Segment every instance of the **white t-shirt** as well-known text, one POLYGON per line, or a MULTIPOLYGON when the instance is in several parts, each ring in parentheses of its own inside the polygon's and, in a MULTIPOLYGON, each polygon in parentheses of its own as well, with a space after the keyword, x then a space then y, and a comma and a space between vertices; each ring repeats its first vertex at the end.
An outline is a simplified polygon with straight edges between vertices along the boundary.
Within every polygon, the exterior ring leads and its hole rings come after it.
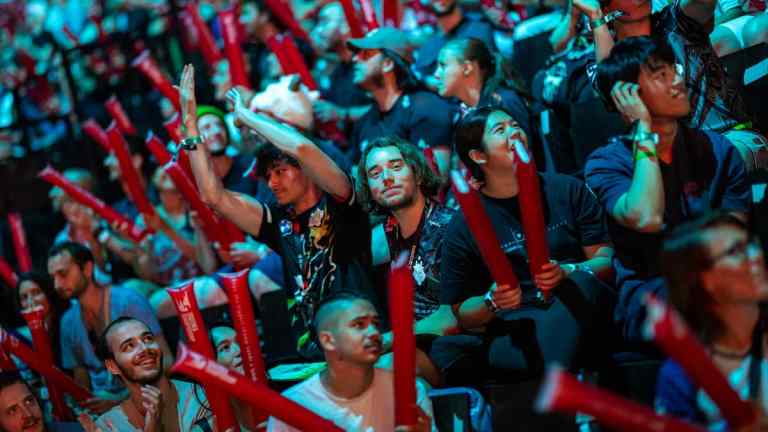
MULTIPOLYGON (((392 371, 376 368, 372 384, 363 394, 353 399, 345 399, 332 395, 322 384, 319 373, 285 391, 283 395, 325 418, 331 421, 343 430, 350 432, 390 432, 394 430, 394 375, 392 371)), ((426 414, 432 417, 432 404, 427 394, 425 385, 417 379, 417 403, 426 414)), ((301 432, 273 417, 269 417, 267 432, 301 432)), ((432 431, 437 431, 433 421, 432 431)))
MULTIPOLYGON (((205 395, 203 391, 198 391, 196 396, 194 384, 189 382, 176 380, 171 380, 171 382, 176 388, 178 396, 178 413, 179 427, 181 431, 191 431, 200 430, 194 424, 199 420, 209 416, 209 412, 200 403, 206 403, 205 395)), ((130 423, 121 405, 114 407, 105 413, 96 420, 96 424, 105 432, 119 431, 120 432, 142 432, 130 423)))

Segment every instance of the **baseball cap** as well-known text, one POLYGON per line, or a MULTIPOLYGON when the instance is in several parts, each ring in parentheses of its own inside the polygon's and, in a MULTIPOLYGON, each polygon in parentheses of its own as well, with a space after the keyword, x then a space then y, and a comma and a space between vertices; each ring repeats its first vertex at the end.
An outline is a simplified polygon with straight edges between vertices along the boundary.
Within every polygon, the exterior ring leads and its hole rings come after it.
POLYGON ((381 27, 368 32, 363 38, 350 39, 347 43, 351 50, 356 51, 363 49, 372 49, 387 50, 396 54, 409 62, 411 61, 411 52, 413 47, 408 34, 401 30, 391 27, 381 27))

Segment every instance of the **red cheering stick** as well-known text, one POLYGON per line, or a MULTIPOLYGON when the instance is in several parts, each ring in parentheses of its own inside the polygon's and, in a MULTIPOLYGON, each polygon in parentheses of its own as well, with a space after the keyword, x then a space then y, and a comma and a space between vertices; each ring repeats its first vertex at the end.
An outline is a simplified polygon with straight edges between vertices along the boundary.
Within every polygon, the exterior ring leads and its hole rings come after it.
POLYGON ((518 279, 501 247, 491 222, 476 191, 470 187, 459 171, 451 170, 452 188, 483 258, 497 286, 507 285, 513 288, 519 285, 518 279))
POLYGON ((94 141, 102 147, 105 151, 109 153, 112 151, 107 134, 96 121, 92 119, 89 119, 82 123, 82 128, 85 133, 94 141))
POLYGON ((263 384, 253 382, 239 373, 232 371, 201 354, 191 350, 181 341, 176 362, 171 369, 171 373, 180 373, 207 385, 214 386, 256 407, 261 411, 279 419, 298 430, 307 431, 343 432, 330 421, 323 418, 304 407, 276 392, 263 384))
POLYGON ((173 116, 165 122, 164 121, 163 125, 168 133, 171 140, 178 144, 183 138, 181 128, 181 117, 178 112, 173 114, 173 116))
POLYGON ((228 60, 230 77, 232 86, 244 86, 248 88, 252 88, 252 86, 245 67, 243 53, 237 25, 238 21, 235 8, 229 8, 219 12, 219 20, 221 27, 222 37, 224 41, 224 47, 226 56, 228 60))
POLYGON ((276 57, 283 73, 283 74, 288 75, 298 73, 298 69, 292 62, 290 58, 283 48, 284 35, 274 34, 267 39, 267 45, 276 57))
POLYGON ((147 137, 145 140, 145 144, 158 163, 158 165, 164 165, 172 160, 172 156, 165 145, 159 138, 150 131, 147 135, 147 137))
POLYGON ((284 35, 282 42, 282 47, 288 60, 294 69, 299 75, 303 83, 311 90, 317 90, 318 87, 293 39, 290 35, 284 35))
POLYGON ((79 385, 71 378, 41 356, 27 345, 6 331, 4 328, 0 327, 0 347, 6 352, 16 357, 23 362, 31 369, 38 373, 45 379, 47 383, 51 384, 60 390, 71 395, 78 401, 82 401, 93 397, 91 393, 79 385))
MULTIPOLYGON (((266 385, 268 384, 265 366, 261 350, 259 337, 256 324, 251 296, 248 286, 248 280, 249 270, 247 269, 233 274, 219 274, 221 284, 226 292, 241 354, 245 376, 252 381, 266 385)), ((265 421, 268 417, 254 409, 253 416, 257 423, 265 421)))
POLYGON ((145 50, 134 60, 131 65, 136 68, 145 75, 145 76, 157 90, 172 102, 177 111, 180 110, 180 103, 178 91, 174 89, 171 83, 160 70, 158 66, 150 54, 149 50, 145 50))
POLYGON ((179 21, 182 29, 181 34, 181 40, 183 47, 186 52, 191 52, 199 47, 200 36, 196 29, 191 17, 187 12, 182 10, 179 14, 179 21))
POLYGON ((199 11, 198 3, 194 1, 187 3, 185 10, 192 22, 198 34, 198 44, 201 50, 203 56, 207 64, 211 67, 213 67, 223 58, 218 48, 210 30, 205 22, 202 18, 199 11))
POLYGON ((534 159, 528 151, 520 141, 516 141, 514 145, 517 156, 516 175, 519 187, 518 200, 519 198, 521 216, 529 263, 529 268, 532 276, 541 272, 542 267, 549 262, 549 249, 546 236, 546 227, 543 210, 539 180, 534 159))
POLYGON ((137 243, 141 242, 150 232, 145 229, 140 229, 125 217, 87 191, 69 181, 60 173, 48 165, 37 175, 42 179, 47 182, 62 189, 69 196, 74 200, 83 205, 91 209, 97 214, 107 221, 110 226, 117 225, 125 230, 130 239, 137 243))
POLYGON ((386 26, 398 28, 400 27, 400 15, 399 0, 383 0, 383 4, 382 8, 384 25, 386 26))
POLYGON ((120 131, 125 134, 132 135, 137 135, 138 132, 115 95, 112 95, 104 104, 107 110, 116 123, 120 131))
POLYGON ((641 432, 704 432, 706 429, 673 418, 659 415, 649 408, 638 403, 627 400, 611 393, 580 382, 573 376, 564 371, 559 367, 550 367, 535 403, 535 409, 540 412, 548 412, 555 411, 573 414, 580 413, 585 413, 595 417, 597 421, 615 430, 641 432))
POLYGON ((22 220, 20 214, 13 212, 9 212, 7 217, 12 237, 13 244, 18 267, 21 272, 28 272, 32 270, 32 264, 31 257, 27 242, 22 220))
POLYGON ((379 26, 376 16, 375 10, 370 0, 360 0, 360 3, 364 18, 368 33, 369 32, 380 27, 379 26))
POLYGON ((390 320, 392 324, 393 342, 394 368, 395 416, 395 426, 415 426, 417 421, 415 369, 416 363, 415 353, 416 347, 414 332, 414 294, 413 277, 408 266, 409 253, 403 252, 393 265, 389 277, 388 283, 390 320))
POLYGON ((14 272, 12 268, 4 258, 0 257, 0 276, 3 280, 10 288, 15 289, 18 283, 18 275, 14 272))
MULTIPOLYGON (((167 289, 177 311, 179 319, 189 343, 196 351, 202 353, 201 357, 215 358, 215 354, 212 346, 194 293, 193 284, 191 280, 178 287, 167 289)), ((216 431, 227 431, 231 428, 235 432, 240 430, 231 405, 225 393, 219 389, 208 385, 205 381, 201 381, 216 420, 216 431)))
MULTIPOLYGON (((45 313, 42 307, 38 307, 33 310, 22 311, 22 315, 27 324, 31 334, 35 353, 51 364, 55 364, 55 360, 48 331, 45 324, 45 313)), ((63 398, 63 395, 53 383, 45 381, 46 383, 51 401, 52 401, 54 414, 60 420, 72 419, 72 415, 63 398)))
POLYGON ((663 350, 667 354, 680 365, 695 383, 704 390, 717 406, 728 423, 731 430, 738 430, 753 423, 757 417, 757 413, 749 402, 741 400, 737 393, 733 390, 720 370, 715 366, 702 345, 690 331, 681 317, 671 308, 651 295, 646 298, 647 314, 645 326, 646 335, 652 337, 663 350))
POLYGON ((156 212, 154 207, 148 199, 143 188, 139 174, 133 164, 132 158, 128 150, 127 145, 114 120, 107 129, 107 134, 115 156, 118 162, 122 179, 125 183, 131 199, 135 204, 140 213, 143 214, 146 220, 156 212))
POLYGON ((350 38, 362 38, 365 34, 365 33, 361 24, 354 6, 351 0, 340 0, 343 10, 350 32, 350 38))
POLYGON ((220 225, 220 221, 212 211, 201 199, 190 178, 184 172, 179 163, 175 161, 172 161, 163 166, 164 171, 169 175, 176 186, 178 190, 190 205, 191 209, 197 213, 202 225, 201 227, 209 241, 218 242, 220 245, 226 241, 225 234, 220 225))
POLYGON ((265 0, 265 4, 276 18, 279 21, 292 33, 296 36, 310 43, 310 39, 308 35, 295 18, 293 12, 288 4, 281 0, 265 0))
POLYGON ((229 251, 232 243, 242 242, 245 241, 245 236, 243 233, 234 223, 227 219, 221 218, 221 222, 223 229, 225 238, 225 242, 221 245, 223 249, 229 251))

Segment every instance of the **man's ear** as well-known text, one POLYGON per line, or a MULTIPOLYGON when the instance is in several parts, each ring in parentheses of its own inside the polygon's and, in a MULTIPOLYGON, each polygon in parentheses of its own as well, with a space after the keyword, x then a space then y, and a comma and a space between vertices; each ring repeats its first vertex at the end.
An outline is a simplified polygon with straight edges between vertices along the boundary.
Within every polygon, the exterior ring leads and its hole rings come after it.
POLYGON ((467 60, 465 60, 463 64, 463 72, 464 76, 468 76, 474 71, 474 67, 473 63, 467 60))
POLYGON ((383 60, 382 65, 382 71, 386 73, 394 71, 395 64, 393 60, 389 57, 385 57, 383 60))
POLYGON ((321 347, 324 351, 336 351, 335 344, 335 340, 331 332, 327 331, 320 331, 318 334, 318 340, 321 347))
POLYGON ((111 375, 120 376, 121 372, 114 359, 106 359, 104 363, 106 368, 111 375))
POLYGON ((486 163, 487 161, 487 156, 484 152, 474 149, 476 150, 470 150, 469 155, 468 153, 469 156, 476 164, 481 165, 486 163))

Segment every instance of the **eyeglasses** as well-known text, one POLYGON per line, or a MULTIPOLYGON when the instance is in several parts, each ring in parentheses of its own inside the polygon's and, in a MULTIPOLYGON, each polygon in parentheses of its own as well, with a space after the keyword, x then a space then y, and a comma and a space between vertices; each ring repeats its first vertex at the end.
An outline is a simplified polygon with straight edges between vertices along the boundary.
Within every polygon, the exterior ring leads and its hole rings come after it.
POLYGON ((757 238, 752 237, 745 239, 734 244, 719 254, 712 256, 712 262, 713 264, 725 258, 731 257, 739 259, 748 259, 758 254, 762 253, 762 246, 757 238))

